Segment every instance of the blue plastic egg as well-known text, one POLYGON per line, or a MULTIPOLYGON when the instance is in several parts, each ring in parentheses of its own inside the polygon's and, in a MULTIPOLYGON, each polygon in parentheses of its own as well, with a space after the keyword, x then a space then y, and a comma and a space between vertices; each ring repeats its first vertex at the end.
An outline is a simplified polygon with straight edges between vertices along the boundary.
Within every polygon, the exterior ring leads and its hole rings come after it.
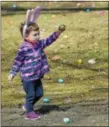
POLYGON ((49 98, 44 98, 43 101, 45 103, 49 103, 49 98))
POLYGON ((89 12, 92 10, 89 8, 88 8, 84 11, 89 12))
POLYGON ((59 82, 57 83, 63 83, 64 81, 64 80, 60 78, 61 79, 56 80, 59 82))
POLYGON ((17 7, 16 4, 13 4, 12 7, 15 8, 17 7))
POLYGON ((63 119, 64 123, 68 123, 67 124, 71 122, 71 119, 69 118, 65 118, 63 119))

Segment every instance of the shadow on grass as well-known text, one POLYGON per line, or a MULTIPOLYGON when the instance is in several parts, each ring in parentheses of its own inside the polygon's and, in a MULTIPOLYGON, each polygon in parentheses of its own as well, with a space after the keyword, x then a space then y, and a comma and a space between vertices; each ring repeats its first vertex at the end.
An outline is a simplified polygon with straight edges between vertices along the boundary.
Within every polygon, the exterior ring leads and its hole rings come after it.
POLYGON ((53 105, 44 105, 42 106, 38 109, 34 111, 37 112, 41 114, 47 114, 51 112, 52 111, 67 111, 67 109, 65 108, 59 107, 61 106, 53 105))
MULTIPOLYGON (((98 100, 85 100, 87 101, 82 100, 78 102, 74 102, 73 104, 73 102, 60 104, 61 105, 48 105, 50 104, 43 105, 38 109, 34 111, 41 113, 39 114, 47 114, 53 111, 58 111, 58 112, 62 111, 65 112, 70 109, 76 106, 76 105, 80 106, 79 105, 84 107, 84 106, 88 107, 89 106, 93 107, 94 106, 106 106, 108 104, 106 99, 102 99, 98 100)), ((104 93, 108 92, 108 88, 95 88, 95 89, 88 91, 92 93, 92 94, 96 92, 97 94, 98 92, 98 94, 102 92, 103 93, 104 93)), ((87 96, 88 92, 83 95, 86 96, 87 96)), ((108 97, 107 98, 108 100, 108 97)))
MULTIPOLYGON (((51 105, 47 104, 49 105, 43 105, 37 109, 35 109, 35 113, 36 112, 40 114, 47 114, 53 111, 64 111, 64 112, 68 110, 68 108, 64 108, 57 105, 51 105)), ((21 108, 22 106, 20 103, 17 107, 17 108, 21 108)), ((24 112, 22 113, 20 114, 23 115, 24 115, 25 112, 24 112)))
MULTIPOLYGON (((85 101, 82 101, 75 103, 64 104, 59 106, 55 105, 44 105, 39 108, 40 109, 38 109, 34 111, 40 114, 47 114, 53 111, 56 111, 61 112, 59 111, 66 112, 68 110, 77 106, 87 107, 91 106, 89 107, 94 107, 95 106, 99 108, 101 106, 106 106, 107 108, 108 103, 106 99, 102 99, 100 100, 92 101, 94 100, 90 101, 91 100, 87 101, 89 100, 85 101)), ((105 113, 107 113, 107 110, 105 110, 105 113)))

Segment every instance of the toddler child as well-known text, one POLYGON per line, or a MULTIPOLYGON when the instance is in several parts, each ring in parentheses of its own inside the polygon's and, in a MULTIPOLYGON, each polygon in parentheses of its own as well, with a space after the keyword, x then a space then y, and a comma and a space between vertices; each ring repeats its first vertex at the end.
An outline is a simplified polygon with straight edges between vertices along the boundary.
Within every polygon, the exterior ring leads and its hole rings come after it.
POLYGON ((24 90, 26 93, 26 101, 24 105, 23 104, 23 108, 26 112, 25 115, 25 119, 35 120, 41 117, 40 116, 40 115, 34 112, 33 106, 43 95, 43 88, 41 80, 42 77, 43 79, 44 74, 48 72, 49 70, 49 68, 46 55, 44 52, 44 48, 45 48, 54 42, 65 29, 65 25, 63 25, 59 26, 58 30, 53 33, 46 39, 40 39, 40 30, 38 24, 34 21, 38 18, 40 11, 40 7, 37 7, 33 10, 27 10, 26 19, 25 23, 21 24, 21 28, 20 29, 22 36, 24 40, 20 47, 19 48, 15 59, 11 70, 9 74, 8 79, 10 81, 14 78, 18 71, 19 72, 20 72, 22 82, 24 90))

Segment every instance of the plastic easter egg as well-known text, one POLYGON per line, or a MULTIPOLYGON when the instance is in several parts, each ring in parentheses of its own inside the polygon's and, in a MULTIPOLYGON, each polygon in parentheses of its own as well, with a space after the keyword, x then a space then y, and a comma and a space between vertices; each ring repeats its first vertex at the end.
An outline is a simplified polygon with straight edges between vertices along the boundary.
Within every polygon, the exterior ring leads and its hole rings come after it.
POLYGON ((49 103, 49 98, 44 98, 43 101, 45 103, 49 103))
POLYGON ((72 121, 68 118, 65 118, 63 119, 64 123, 70 123, 72 121))
POLYGON ((64 24, 62 25, 60 25, 59 28, 60 31, 65 31, 66 27, 64 24))
POLYGON ((80 59, 76 62, 79 64, 83 63, 82 62, 82 60, 80 59))
POLYGON ((88 8, 84 11, 89 12, 92 10, 89 8, 88 8))
POLYGON ((96 62, 96 60, 94 59, 89 59, 88 62, 90 64, 95 64, 96 62))
POLYGON ((17 7, 16 4, 14 4, 11 6, 15 9, 17 7))
POLYGON ((64 80, 60 78, 61 79, 56 80, 59 82, 57 83, 63 83, 64 81, 64 80))

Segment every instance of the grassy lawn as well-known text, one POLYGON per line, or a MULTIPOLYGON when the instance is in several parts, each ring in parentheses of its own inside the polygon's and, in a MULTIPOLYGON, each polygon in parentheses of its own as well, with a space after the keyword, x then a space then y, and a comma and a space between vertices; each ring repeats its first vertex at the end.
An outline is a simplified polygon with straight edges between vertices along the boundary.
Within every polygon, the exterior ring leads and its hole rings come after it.
MULTIPOLYGON (((66 24, 67 28, 66 30, 54 44, 45 49, 48 59, 51 71, 46 75, 43 80, 44 92, 44 96, 50 98, 52 104, 68 104, 67 100, 69 99, 69 103, 74 103, 82 101, 93 101, 100 100, 108 98, 108 13, 106 10, 102 16, 99 12, 85 12, 82 11, 73 13, 49 14, 41 14, 39 20, 38 18, 38 23, 40 27, 41 33, 41 38, 45 38, 51 34, 51 32, 55 31, 60 24, 66 24), (89 65, 88 60, 95 57, 96 61, 95 65, 89 65), (58 78, 64 78, 64 83, 60 84, 57 81, 58 78), (61 57, 56 62, 52 58, 55 56, 61 57), (81 59, 83 63, 79 64, 77 61, 81 59)), ((24 15, 20 15, 4 16, 2 18, 2 69, 2 106, 10 106, 19 104, 24 102, 25 93, 23 91, 22 85, 20 80, 19 73, 15 78, 12 83, 9 83, 7 79, 10 70, 15 56, 18 48, 22 44, 22 39, 19 30, 19 26, 20 22, 24 21, 24 15)))

